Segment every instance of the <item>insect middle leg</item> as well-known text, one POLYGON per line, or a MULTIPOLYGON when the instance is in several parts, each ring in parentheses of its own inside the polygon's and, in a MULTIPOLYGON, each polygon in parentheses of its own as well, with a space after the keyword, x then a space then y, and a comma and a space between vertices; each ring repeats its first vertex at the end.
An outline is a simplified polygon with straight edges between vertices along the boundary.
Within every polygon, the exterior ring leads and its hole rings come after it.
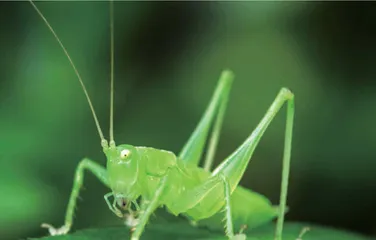
POLYGON ((150 217, 155 210, 160 204, 160 200, 164 190, 167 185, 168 177, 168 171, 167 173, 161 180, 158 187, 153 196, 151 200, 143 200, 143 204, 142 204, 140 216, 137 220, 137 224, 135 227, 131 237, 131 240, 138 240, 140 237, 150 217))
POLYGON ((229 94, 231 87, 232 82, 234 77, 232 72, 228 70, 222 71, 222 73, 217 86, 210 102, 205 112, 196 128, 179 154, 179 158, 186 162, 197 166, 199 162, 202 155, 204 146, 207 139, 208 133, 214 119, 215 117, 215 122, 213 127, 207 152, 204 166, 205 170, 210 171, 211 166, 214 158, 214 155, 218 141, 222 123, 227 104, 229 94))
POLYGON ((109 187, 107 174, 106 169, 93 161, 89 159, 85 158, 85 159, 81 160, 77 168, 76 169, 73 186, 69 201, 66 212, 65 221, 63 226, 57 229, 52 226, 48 224, 42 224, 42 227, 48 228, 51 235, 59 235, 68 233, 73 223, 74 210, 75 210, 77 199, 84 180, 84 170, 88 170, 94 174, 101 182, 109 187))

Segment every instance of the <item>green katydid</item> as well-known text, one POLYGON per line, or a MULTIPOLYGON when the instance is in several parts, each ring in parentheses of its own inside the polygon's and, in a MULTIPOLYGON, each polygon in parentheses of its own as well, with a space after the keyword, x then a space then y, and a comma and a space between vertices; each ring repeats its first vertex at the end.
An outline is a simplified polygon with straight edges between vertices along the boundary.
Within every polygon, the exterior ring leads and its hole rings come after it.
MULTIPOLYGON (((129 219, 137 215, 137 220, 133 220, 132 240, 139 239, 152 213, 159 207, 164 206, 173 215, 183 215, 193 222, 203 225, 209 225, 211 219, 216 221, 218 216, 225 216, 225 233, 229 239, 245 239, 246 235, 242 233, 236 233, 242 224, 252 228, 270 221, 278 216, 275 235, 275 240, 281 240, 287 195, 294 110, 294 96, 287 88, 282 88, 257 127, 241 145, 217 167, 211 171, 213 161, 234 75, 230 70, 223 71, 210 102, 196 128, 181 151, 178 155, 168 151, 147 147, 122 144, 116 146, 113 134, 113 96, 114 82, 113 78, 114 42, 113 2, 110 0, 111 58, 110 138, 109 143, 104 137, 92 104, 82 79, 66 49, 53 29, 34 3, 30 0, 31 4, 43 20, 56 39, 66 55, 76 74, 87 99, 101 140, 101 145, 107 160, 106 169, 88 158, 82 159, 76 170, 73 186, 66 213, 64 226, 56 229, 50 225, 44 224, 52 235, 67 234, 70 230, 72 225, 75 206, 84 177, 85 169, 91 172, 112 191, 104 196, 106 202, 110 210, 120 217, 124 217, 123 210, 127 210, 131 213, 129 219), (280 200, 279 207, 273 207, 266 198, 238 185, 245 171, 255 149, 265 131, 277 113, 287 102, 287 113, 280 200), (211 132, 203 169, 198 165, 203 153, 204 147, 207 141, 210 129, 211 132), (141 198, 141 206, 136 202, 141 198), (108 199, 113 196, 113 203, 108 199), (136 207, 136 215, 132 209, 136 207)), ((222 227, 220 221, 215 223, 217 228, 222 227)))

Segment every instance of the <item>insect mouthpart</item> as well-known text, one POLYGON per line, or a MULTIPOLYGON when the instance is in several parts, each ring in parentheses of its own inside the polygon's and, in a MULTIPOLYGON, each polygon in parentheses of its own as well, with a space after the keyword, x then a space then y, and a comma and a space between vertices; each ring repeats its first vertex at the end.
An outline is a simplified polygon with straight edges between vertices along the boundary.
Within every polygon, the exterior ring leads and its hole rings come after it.
POLYGON ((124 208, 122 209, 127 209, 128 206, 127 206, 129 202, 123 197, 122 196, 120 197, 116 197, 117 200, 116 200, 119 207, 124 208))
POLYGON ((116 202, 119 207, 123 210, 126 211, 128 211, 130 215, 137 215, 140 210, 140 206, 138 205, 137 200, 135 200, 133 201, 125 197, 123 196, 125 195, 118 194, 120 195, 115 195, 116 202), (131 208, 134 207, 133 209, 131 208))

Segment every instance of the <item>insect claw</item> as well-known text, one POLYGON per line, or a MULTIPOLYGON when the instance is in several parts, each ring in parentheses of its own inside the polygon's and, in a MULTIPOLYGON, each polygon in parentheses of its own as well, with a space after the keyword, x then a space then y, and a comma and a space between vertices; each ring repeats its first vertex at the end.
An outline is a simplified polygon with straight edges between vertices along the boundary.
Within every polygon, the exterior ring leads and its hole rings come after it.
POLYGON ((69 232, 70 228, 69 226, 65 225, 59 228, 54 228, 52 225, 44 223, 42 224, 41 225, 42 228, 47 228, 51 236, 58 235, 64 235, 69 232))
POLYGON ((241 226, 239 232, 239 234, 242 234, 248 227, 248 225, 244 224, 242 225, 241 226))
POLYGON ((231 239, 232 240, 246 240, 246 235, 244 234, 238 234, 234 235, 231 239))
POLYGON ((119 218, 123 218, 124 216, 120 210, 116 209, 117 210, 119 210, 114 212, 119 218))
POLYGON ((307 234, 305 233, 311 230, 309 227, 304 227, 301 231, 297 239, 295 240, 303 240, 303 235, 307 234))

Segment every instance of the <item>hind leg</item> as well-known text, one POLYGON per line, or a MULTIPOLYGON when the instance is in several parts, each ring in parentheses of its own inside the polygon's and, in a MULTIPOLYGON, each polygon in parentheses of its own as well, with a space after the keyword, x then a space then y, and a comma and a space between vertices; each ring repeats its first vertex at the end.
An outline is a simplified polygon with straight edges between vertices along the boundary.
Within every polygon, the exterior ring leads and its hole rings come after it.
POLYGON ((215 117, 215 122, 212 131, 207 152, 204 166, 205 170, 210 171, 211 166, 213 162, 215 150, 219 139, 219 136, 223 119, 233 78, 234 78, 233 73, 227 70, 222 72, 220 79, 210 102, 205 112, 196 128, 179 154, 179 158, 186 162, 197 166, 199 162, 202 155, 209 131, 215 117))
MULTIPOLYGON (((171 208, 177 213, 184 212, 194 207, 201 201, 215 201, 222 200, 221 194, 224 191, 217 185, 222 181, 219 176, 223 175, 227 178, 231 195, 233 191, 234 191, 243 175, 253 153, 256 147, 267 128, 286 101, 287 103, 287 113, 285 139, 283 162, 283 166, 281 186, 280 203, 275 239, 280 240, 282 239, 282 231, 286 204, 287 194, 290 159, 294 110, 294 96, 288 89, 282 88, 263 118, 256 128, 237 150, 236 150, 224 161, 216 168, 209 179, 202 184, 190 191, 187 191, 181 195, 181 201, 172 204, 171 208)), ((211 212, 202 213, 202 216, 210 216, 211 212)), ((245 207, 243 214, 248 214, 245 207)))
POLYGON ((275 236, 275 240, 281 240, 287 195, 289 171, 290 167, 291 144, 292 140, 292 132, 294 112, 294 95, 287 89, 283 88, 281 90, 263 118, 251 135, 246 139, 242 145, 214 170, 213 175, 224 174, 227 178, 230 184, 231 192, 235 190, 245 170, 256 147, 267 128, 285 102, 287 102, 287 115, 286 122, 285 141, 283 159, 282 179, 281 184, 280 203, 279 212, 275 236))

